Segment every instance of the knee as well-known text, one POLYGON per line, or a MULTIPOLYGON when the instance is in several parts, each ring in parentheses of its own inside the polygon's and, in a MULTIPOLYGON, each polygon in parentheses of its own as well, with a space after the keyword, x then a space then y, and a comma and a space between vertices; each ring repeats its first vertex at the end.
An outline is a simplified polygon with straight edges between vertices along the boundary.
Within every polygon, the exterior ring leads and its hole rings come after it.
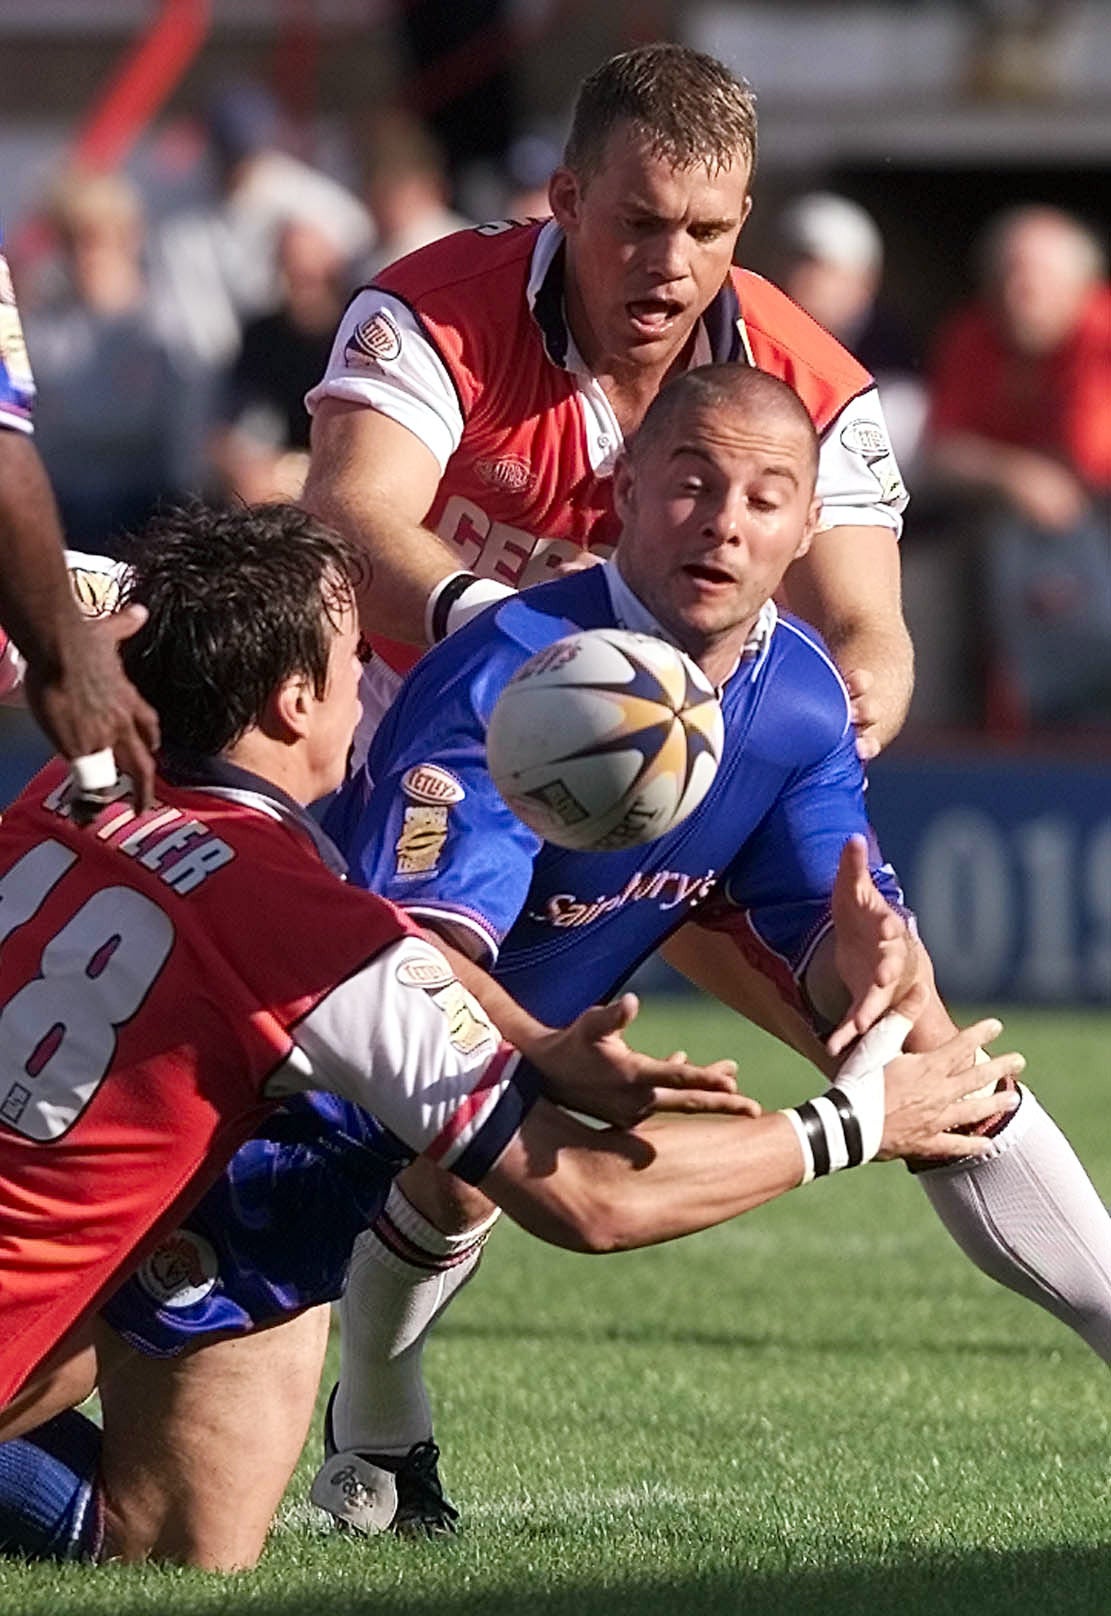
POLYGON ((422 1158, 417 1158, 396 1180, 397 1187, 414 1208, 430 1223, 446 1235, 461 1234, 489 1219, 496 1210, 493 1203, 480 1191, 436 1167, 422 1158))

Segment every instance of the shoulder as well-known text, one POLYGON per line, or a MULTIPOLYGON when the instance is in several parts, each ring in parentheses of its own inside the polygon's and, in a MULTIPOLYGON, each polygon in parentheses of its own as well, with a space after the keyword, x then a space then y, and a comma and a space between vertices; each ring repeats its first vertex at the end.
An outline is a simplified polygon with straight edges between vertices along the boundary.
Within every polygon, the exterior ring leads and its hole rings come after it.
POLYGON ((874 385, 870 373, 832 336, 773 283, 752 272, 735 267, 731 274, 754 364, 790 382, 808 406, 819 430, 823 430, 847 402, 874 385))
POLYGON ((460 630, 427 652, 405 679, 391 713, 395 718, 401 706, 442 723, 446 712, 459 703, 484 725, 498 695, 520 666, 532 656, 563 637, 613 621, 601 568, 592 567, 523 591, 486 610, 460 630))
POLYGON ((801 766, 819 760, 840 746, 852 732, 850 700, 844 681, 820 635, 811 625, 787 613, 780 613, 765 664, 759 675, 765 682, 765 700, 761 703, 765 724, 769 723, 786 755, 801 766))
POLYGON ((457 308, 463 316, 478 309, 497 306, 509 287, 518 284, 523 292, 527 279, 532 252, 539 226, 508 223, 507 229, 497 225, 471 227, 447 236, 397 261, 374 277, 374 286, 422 309, 428 304, 445 313, 457 308))

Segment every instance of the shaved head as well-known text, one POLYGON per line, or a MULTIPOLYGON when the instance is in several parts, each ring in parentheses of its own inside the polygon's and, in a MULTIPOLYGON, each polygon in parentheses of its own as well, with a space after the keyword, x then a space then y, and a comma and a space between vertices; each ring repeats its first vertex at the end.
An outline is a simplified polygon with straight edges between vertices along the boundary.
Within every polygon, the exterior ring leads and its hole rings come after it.
POLYGON ((670 380, 660 391, 649 408, 627 451, 634 468, 654 454, 680 421, 695 415, 710 416, 726 411, 743 411, 770 429, 801 434, 807 446, 807 459, 812 476, 816 478, 818 462, 818 440, 811 417, 798 395, 788 384, 764 371, 736 363, 706 365, 685 372, 670 380))

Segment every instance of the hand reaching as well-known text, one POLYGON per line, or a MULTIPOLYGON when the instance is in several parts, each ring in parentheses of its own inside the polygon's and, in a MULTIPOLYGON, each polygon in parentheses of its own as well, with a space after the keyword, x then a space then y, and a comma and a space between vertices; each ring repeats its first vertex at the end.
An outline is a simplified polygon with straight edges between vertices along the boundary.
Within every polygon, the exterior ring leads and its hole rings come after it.
POLYGON ((153 801, 154 757, 159 740, 158 717, 126 678, 119 658, 118 645, 141 627, 147 616, 145 608, 134 604, 119 612, 81 623, 63 653, 61 666, 43 677, 41 670, 29 665, 26 677, 27 701, 39 723, 63 755, 72 760, 111 748, 118 768, 132 779, 136 806, 144 809, 153 801))
POLYGON ((834 960, 838 976, 850 995, 850 1008, 827 1041, 826 1047, 833 1056, 841 1054, 852 1040, 866 1032, 908 986, 916 946, 902 917, 893 911, 875 885, 869 868, 867 843, 863 835, 850 837, 842 852, 832 896, 834 931, 834 960))
POLYGON ((546 1076, 545 1093, 560 1105, 627 1129, 657 1112, 716 1112, 748 1116, 759 1116, 761 1108, 755 1101, 735 1091, 735 1062, 723 1059, 703 1068, 689 1063, 682 1051, 662 1060, 631 1050, 622 1036, 640 1008, 634 994, 626 993, 609 1005, 588 1008, 568 1027, 540 1038, 529 1054, 546 1076))

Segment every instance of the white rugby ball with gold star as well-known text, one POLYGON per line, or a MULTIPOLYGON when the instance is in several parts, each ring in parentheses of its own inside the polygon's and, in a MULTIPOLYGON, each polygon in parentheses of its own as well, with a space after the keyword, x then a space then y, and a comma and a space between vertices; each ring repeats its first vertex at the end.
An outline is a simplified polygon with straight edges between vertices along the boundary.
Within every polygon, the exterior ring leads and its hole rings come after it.
POLYGON ((503 690, 493 710, 487 734, 488 767, 495 784, 510 808, 543 839, 579 851, 612 851, 654 840, 679 824, 700 804, 715 777, 724 744, 724 725, 718 698, 708 679, 687 655, 663 639, 614 628, 585 630, 556 641, 526 661, 503 690))

